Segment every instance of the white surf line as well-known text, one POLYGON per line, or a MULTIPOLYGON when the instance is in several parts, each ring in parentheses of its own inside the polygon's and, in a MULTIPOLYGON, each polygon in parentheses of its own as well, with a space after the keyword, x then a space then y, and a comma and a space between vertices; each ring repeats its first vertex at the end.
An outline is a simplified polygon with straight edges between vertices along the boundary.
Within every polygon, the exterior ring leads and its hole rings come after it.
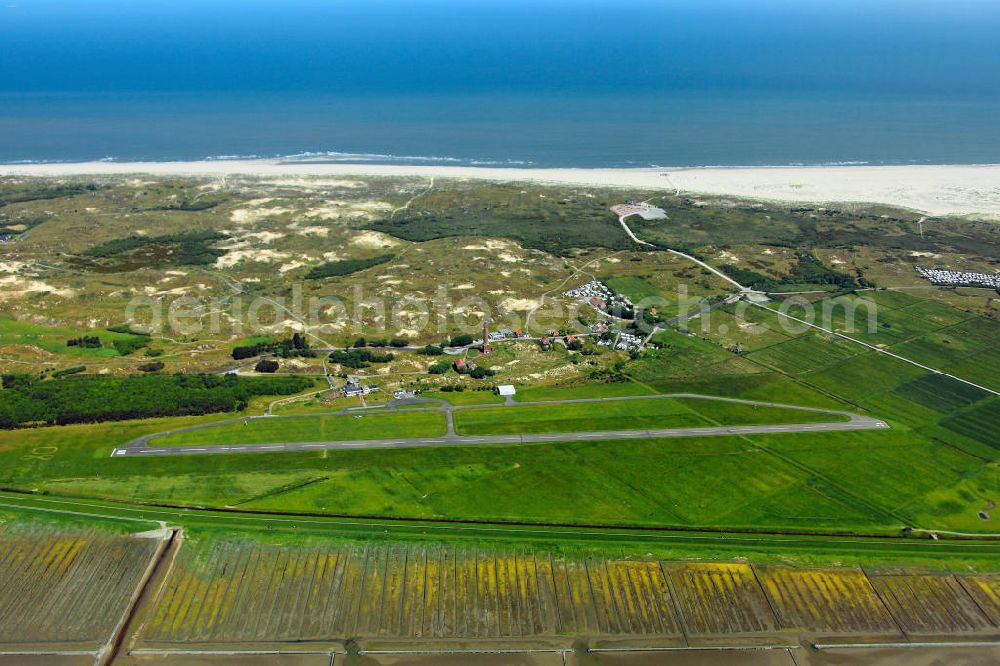
POLYGON ((1000 397, 1000 392, 975 383, 920 363, 873 345, 846 335, 817 325, 807 321, 751 301, 751 304, 773 313, 841 338, 863 346, 869 349, 915 366, 929 372, 947 377, 1000 397))

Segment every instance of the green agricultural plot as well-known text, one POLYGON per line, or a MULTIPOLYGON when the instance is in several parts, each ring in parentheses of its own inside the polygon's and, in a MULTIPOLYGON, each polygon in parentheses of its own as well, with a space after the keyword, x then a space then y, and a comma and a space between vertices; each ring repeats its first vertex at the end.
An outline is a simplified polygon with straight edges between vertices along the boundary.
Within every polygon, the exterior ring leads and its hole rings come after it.
POLYGON ((402 437, 431 437, 445 434, 446 427, 444 415, 436 412, 412 412, 404 414, 377 413, 324 416, 297 416, 251 419, 207 428, 168 435, 152 441, 157 446, 204 446, 298 442, 342 441, 402 437))
POLYGON ((1000 450, 1000 399, 995 398, 989 402, 973 409, 950 416, 942 421, 941 425, 947 429, 993 447, 1000 450))
POLYGON ((615 292, 629 298, 632 302, 637 304, 646 299, 658 298, 662 298, 662 295, 656 287, 643 278, 635 276, 611 276, 603 278, 603 282, 615 292))
POLYGON ((942 413, 947 413, 969 405, 988 396, 987 392, 983 390, 942 375, 926 375, 894 389, 895 392, 913 401, 942 413))
POLYGON ((114 347, 115 342, 126 343, 136 340, 137 336, 104 330, 92 331, 65 326, 47 326, 35 323, 0 317, 0 345, 33 345, 49 353, 84 359, 88 357, 95 358, 120 356, 119 351, 114 347), (67 345, 68 340, 80 337, 85 334, 100 337, 102 346, 94 348, 67 345))
POLYGON ((762 364, 794 374, 818 370, 826 367, 838 365, 848 359, 864 352, 864 347, 814 331, 809 331, 803 335, 749 354, 749 358, 762 364))
POLYGON ((637 382, 628 381, 624 382, 601 384, 595 383, 572 387, 530 387, 518 389, 516 399, 520 402, 567 400, 593 398, 651 395, 657 393, 651 387, 637 382))
POLYGON ((645 399, 546 405, 530 405, 457 411, 454 415, 457 433, 465 435, 479 435, 530 432, 587 432, 665 428, 705 427, 715 425, 734 425, 825 422, 844 421, 847 417, 826 413, 709 400, 678 398, 653 398, 645 399))

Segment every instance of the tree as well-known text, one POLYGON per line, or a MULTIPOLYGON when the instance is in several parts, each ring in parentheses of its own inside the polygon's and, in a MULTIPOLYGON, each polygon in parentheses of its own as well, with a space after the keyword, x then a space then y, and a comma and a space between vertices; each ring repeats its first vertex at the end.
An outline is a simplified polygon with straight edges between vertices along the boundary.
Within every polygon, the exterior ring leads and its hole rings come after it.
POLYGON ((462 347, 470 345, 473 343, 473 337, 467 334, 463 334, 453 337, 451 340, 451 346, 456 347, 462 347))
POLYGON ((417 353, 429 356, 438 356, 443 355, 444 352, 442 347, 429 344, 422 349, 417 353))
POLYGON ((447 373, 451 367, 451 363, 445 359, 434 364, 429 367, 428 372, 435 375, 447 373))
POLYGON ((408 346, 409 342, 406 338, 393 338, 390 342, 390 346, 397 348, 402 348, 408 346))
POLYGON ((261 359, 255 366, 254 371, 260 373, 275 373, 280 367, 278 362, 270 359, 261 359))

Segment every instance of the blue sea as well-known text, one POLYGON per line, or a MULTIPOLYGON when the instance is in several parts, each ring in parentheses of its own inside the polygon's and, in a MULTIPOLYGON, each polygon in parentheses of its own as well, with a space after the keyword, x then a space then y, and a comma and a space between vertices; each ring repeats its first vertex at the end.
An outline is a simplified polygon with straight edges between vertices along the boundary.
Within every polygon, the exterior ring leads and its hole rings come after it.
POLYGON ((607 0, 0 0, 0 162, 111 160, 179 160, 297 156, 349 161, 475 165, 590 167, 828 164, 1000 163, 1000 3, 995 0, 607 0))

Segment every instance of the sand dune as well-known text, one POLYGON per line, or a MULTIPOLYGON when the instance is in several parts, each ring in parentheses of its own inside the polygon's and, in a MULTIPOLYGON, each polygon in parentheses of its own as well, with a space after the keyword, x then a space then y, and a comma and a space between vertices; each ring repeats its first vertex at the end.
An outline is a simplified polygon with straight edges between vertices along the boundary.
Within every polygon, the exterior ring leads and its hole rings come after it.
POLYGON ((278 176, 408 176, 570 184, 687 192, 693 194, 724 195, 773 201, 822 203, 847 202, 888 204, 913 209, 931 215, 968 215, 1000 219, 1000 165, 856 166, 814 167, 659 169, 533 169, 357 164, 291 163, 276 160, 247 160, 239 161, 125 163, 94 162, 82 163, 0 165, 0 175, 63 176, 86 174, 212 175, 237 174, 269 177, 278 176))

